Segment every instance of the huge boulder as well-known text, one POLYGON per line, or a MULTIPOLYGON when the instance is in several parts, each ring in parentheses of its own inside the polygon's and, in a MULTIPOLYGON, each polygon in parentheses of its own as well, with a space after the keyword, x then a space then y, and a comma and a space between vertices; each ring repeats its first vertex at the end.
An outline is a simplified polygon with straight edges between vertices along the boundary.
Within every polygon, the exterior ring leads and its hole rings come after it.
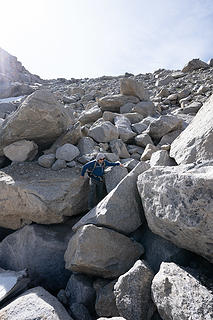
POLYGON ((38 90, 26 98, 19 108, 6 119, 0 129, 0 155, 3 155, 3 147, 4 147, 18 140, 33 140, 37 144, 42 147, 54 142, 62 133, 66 130, 68 121, 63 110, 63 105, 59 104, 54 95, 50 91, 46 90, 38 90))
POLYGON ((141 80, 140 82, 130 78, 124 78, 120 80, 120 91, 122 95, 132 96, 136 96, 137 97, 141 100, 146 100, 148 96, 146 91, 144 88, 143 82, 141 80))
POLYGON ((211 160, 213 157, 213 111, 212 113, 213 105, 213 94, 209 100, 205 103, 185 130, 175 139, 171 145, 170 156, 174 158, 178 164, 183 163, 189 163, 198 161, 211 160))
POLYGON ((191 72, 195 70, 202 69, 210 68, 209 67, 209 65, 201 60, 199 59, 193 59, 187 63, 182 70, 182 72, 186 73, 187 72, 191 72))
POLYGON ((96 141, 99 142, 109 142, 113 140, 118 138, 119 135, 118 130, 110 121, 104 121, 101 119, 97 121, 90 127, 88 134, 88 135, 96 141))
POLYGON ((22 162, 25 161, 32 161, 35 157, 38 151, 38 147, 33 141, 25 140, 19 140, 21 141, 17 141, 3 148, 4 155, 12 161, 22 162))
POLYGON ((87 213, 73 228, 75 230, 82 226, 86 224, 94 224, 98 226, 103 226, 126 233, 130 233, 134 231, 141 225, 143 220, 142 209, 140 198, 137 189, 136 183, 138 175, 140 174, 149 168, 149 165, 146 163, 139 163, 107 196, 94 208, 87 213))
POLYGON ((65 269, 64 254, 68 244, 69 240, 73 234, 72 229, 72 220, 70 223, 59 225, 45 226, 33 224, 35 225, 26 226, 7 236, 0 244, 0 266, 6 269, 11 269, 16 271, 24 269, 27 269, 32 285, 43 285, 45 289, 56 292, 63 287, 65 287, 70 276, 70 272, 65 269), (54 264, 53 261, 53 255, 54 257, 54 264))
POLYGON ((25 292, 20 296, 9 304, 0 310, 0 316, 1 320, 15 320, 19 319, 22 320, 37 319, 60 320, 72 320, 72 319, 63 306, 58 300, 58 299, 41 287, 36 287, 25 292))
POLYGON ((190 250, 204 257, 211 262, 213 262, 213 252, 212 247, 213 237, 212 233, 213 217, 213 166, 204 164, 194 168, 189 165, 172 167, 154 167, 141 174, 138 178, 138 188, 142 201, 145 214, 149 227, 153 232, 170 241, 179 247, 190 250))
POLYGON ((153 279, 152 286, 152 294, 153 300, 157 307, 159 313, 162 319, 169 319, 182 320, 195 319, 197 320, 212 319, 213 313, 213 294, 194 277, 182 268, 173 263, 162 263, 160 270, 153 279))
POLYGON ((69 168, 61 170, 59 174, 49 169, 44 168, 35 163, 29 162, 11 165, 5 168, 0 171, 0 226, 12 229, 17 229, 26 224, 33 222, 45 224, 55 223, 59 223, 63 221, 65 216, 70 216, 79 214, 87 208, 87 194, 88 182, 80 177, 80 168, 69 168))
POLYGON ((97 227, 91 224, 79 228, 72 238, 70 240, 65 255, 66 268, 71 271, 89 274, 106 278, 113 278, 119 276, 128 270, 144 251, 142 245, 119 233, 110 229, 101 227, 97 227))

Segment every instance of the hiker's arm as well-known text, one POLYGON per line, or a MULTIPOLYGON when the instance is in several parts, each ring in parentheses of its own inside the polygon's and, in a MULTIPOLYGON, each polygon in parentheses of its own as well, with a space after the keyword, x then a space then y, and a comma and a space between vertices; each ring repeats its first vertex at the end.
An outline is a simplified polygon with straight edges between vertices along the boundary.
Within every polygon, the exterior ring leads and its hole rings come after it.
POLYGON ((89 163, 85 164, 82 168, 81 175, 81 177, 84 177, 86 170, 89 168, 90 164, 91 163, 89 163))
POLYGON ((124 165, 119 162, 110 162, 106 160, 105 161, 105 165, 108 166, 122 166, 124 165))

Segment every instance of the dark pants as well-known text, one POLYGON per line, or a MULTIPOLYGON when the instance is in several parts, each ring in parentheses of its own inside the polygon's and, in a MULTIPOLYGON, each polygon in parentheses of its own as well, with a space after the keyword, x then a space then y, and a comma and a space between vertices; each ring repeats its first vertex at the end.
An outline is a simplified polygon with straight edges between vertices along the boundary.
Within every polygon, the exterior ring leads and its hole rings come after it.
POLYGON ((94 179, 90 178, 89 185, 88 205, 88 207, 89 211, 90 210, 97 205, 97 203, 101 201, 103 199, 104 193, 104 182, 98 181, 94 179))

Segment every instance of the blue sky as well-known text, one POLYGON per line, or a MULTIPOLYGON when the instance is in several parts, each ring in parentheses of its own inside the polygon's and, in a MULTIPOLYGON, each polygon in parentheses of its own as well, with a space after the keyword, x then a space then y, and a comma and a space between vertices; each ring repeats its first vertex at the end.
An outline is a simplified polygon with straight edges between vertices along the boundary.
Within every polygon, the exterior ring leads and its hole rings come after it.
POLYGON ((117 75, 131 72, 135 74, 151 72, 159 68, 180 69, 192 58, 199 58, 206 61, 213 57, 213 0, 94 0, 0 0, 1 15, 0 24, 0 47, 17 57, 30 72, 37 74, 46 79, 59 77, 72 78, 96 77, 104 75, 117 75))

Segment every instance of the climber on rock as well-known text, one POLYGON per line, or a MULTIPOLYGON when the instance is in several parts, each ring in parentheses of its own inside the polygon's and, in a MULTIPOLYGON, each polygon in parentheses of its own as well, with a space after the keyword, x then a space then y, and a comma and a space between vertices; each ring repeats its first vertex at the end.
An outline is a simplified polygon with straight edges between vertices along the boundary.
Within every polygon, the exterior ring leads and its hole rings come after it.
POLYGON ((89 183, 90 189, 89 187, 88 204, 88 209, 91 210, 96 204, 96 199, 97 197, 97 202, 101 201, 103 197, 104 191, 104 170, 106 167, 113 166, 122 166, 124 165, 119 162, 110 162, 106 160, 104 154, 102 153, 98 153, 95 160, 93 160, 84 165, 81 172, 81 177, 83 178, 86 172, 87 172, 90 179, 89 183))

